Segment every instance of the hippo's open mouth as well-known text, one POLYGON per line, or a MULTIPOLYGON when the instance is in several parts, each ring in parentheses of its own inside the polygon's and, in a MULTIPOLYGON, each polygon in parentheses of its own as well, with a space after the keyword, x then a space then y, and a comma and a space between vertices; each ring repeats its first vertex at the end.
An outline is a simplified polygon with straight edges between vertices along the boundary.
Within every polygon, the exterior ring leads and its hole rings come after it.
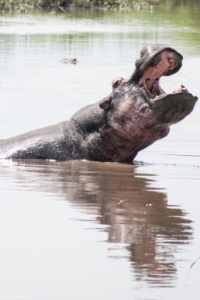
POLYGON ((139 86, 144 87, 145 90, 150 98, 153 98, 160 95, 165 94, 164 90, 161 87, 159 82, 161 77, 165 75, 168 75, 168 73, 171 73, 179 67, 181 66, 182 58, 179 54, 173 51, 167 50, 165 50, 158 54, 152 59, 150 64, 144 72, 139 81, 139 86))
POLYGON ((183 59, 182 55, 172 48, 160 45, 152 45, 144 48, 141 52, 140 58, 136 62, 136 67, 135 71, 130 80, 135 83, 139 86, 144 88, 149 98, 154 98, 163 94, 165 94, 164 90, 160 87, 160 78, 163 76, 168 76, 173 74, 177 72, 181 68, 182 64, 182 59, 183 59))
POLYGON ((140 58, 136 61, 135 65, 136 67, 134 72, 129 81, 131 83, 137 86, 145 91, 146 95, 146 99, 150 107, 152 112, 156 118, 160 122, 164 123, 173 124, 183 119, 187 115, 191 112, 198 98, 190 94, 184 86, 182 86, 171 94, 166 94, 160 85, 160 78, 163 76, 167 76, 171 75, 175 73, 181 68, 182 64, 183 56, 178 52, 172 48, 165 45, 150 45, 143 48, 140 54, 140 58))

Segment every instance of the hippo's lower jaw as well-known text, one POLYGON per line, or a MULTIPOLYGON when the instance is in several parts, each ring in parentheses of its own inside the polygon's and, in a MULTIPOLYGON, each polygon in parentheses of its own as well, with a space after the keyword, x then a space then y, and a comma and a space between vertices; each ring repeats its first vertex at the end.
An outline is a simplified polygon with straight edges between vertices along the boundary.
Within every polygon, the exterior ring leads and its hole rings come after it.
POLYGON ((158 123, 165 123, 169 125, 169 126, 178 122, 185 118, 187 115, 191 113, 197 100, 197 97, 192 95, 192 94, 184 90, 185 91, 175 92, 171 94, 163 94, 160 96, 158 96, 151 100, 152 111, 155 119, 156 119, 158 123))

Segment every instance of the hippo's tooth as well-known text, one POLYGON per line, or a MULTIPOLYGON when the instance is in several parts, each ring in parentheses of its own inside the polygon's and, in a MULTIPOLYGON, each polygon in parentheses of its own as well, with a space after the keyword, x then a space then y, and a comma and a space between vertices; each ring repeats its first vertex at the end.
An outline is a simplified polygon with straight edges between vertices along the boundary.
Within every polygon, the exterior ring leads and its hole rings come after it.
POLYGON ((173 58, 169 58, 168 60, 170 64, 169 69, 169 70, 173 70, 174 68, 174 59, 173 58))
POLYGON ((188 91, 186 87, 185 86, 181 84, 181 90, 184 91, 188 91))

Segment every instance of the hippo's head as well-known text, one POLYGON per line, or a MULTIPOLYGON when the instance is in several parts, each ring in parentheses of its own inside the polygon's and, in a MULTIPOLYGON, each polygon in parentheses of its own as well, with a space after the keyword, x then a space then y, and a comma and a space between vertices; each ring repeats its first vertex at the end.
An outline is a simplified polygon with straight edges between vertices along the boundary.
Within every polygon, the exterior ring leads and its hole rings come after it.
POLYGON ((107 115, 107 119, 110 125, 118 135, 131 142, 140 150, 148 146, 158 139, 168 135, 170 125, 178 122, 188 115, 193 110, 197 97, 192 96, 183 86, 176 91, 170 94, 166 94, 161 87, 159 83, 161 77, 171 75, 177 72, 181 68, 183 56, 175 50, 169 47, 161 45, 152 45, 142 49, 140 58, 136 62, 136 67, 134 73, 128 81, 121 78, 114 79, 112 84, 113 90, 110 96, 103 99, 98 106, 104 110, 107 115))

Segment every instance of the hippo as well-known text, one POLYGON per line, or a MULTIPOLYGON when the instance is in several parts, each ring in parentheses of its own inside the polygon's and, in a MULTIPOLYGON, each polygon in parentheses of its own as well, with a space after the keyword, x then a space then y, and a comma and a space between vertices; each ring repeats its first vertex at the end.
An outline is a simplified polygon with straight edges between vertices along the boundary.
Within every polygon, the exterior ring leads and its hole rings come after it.
POLYGON ((182 64, 183 56, 174 49, 166 45, 155 44, 147 46, 142 49, 140 55, 135 64, 135 69, 132 75, 127 80, 120 77, 113 80, 112 85, 112 92, 107 96, 96 103, 87 106, 81 109, 72 116, 69 120, 50 126, 0 141, 0 159, 47 159, 63 161, 66 160, 91 160, 105 162, 109 162, 132 163, 138 152, 144 149, 156 141, 166 136, 169 132, 169 127, 185 118, 194 108, 197 98, 187 91, 187 89, 183 86, 170 94, 166 94, 160 85, 159 81, 162 76, 169 76, 175 73, 181 68, 182 64))

